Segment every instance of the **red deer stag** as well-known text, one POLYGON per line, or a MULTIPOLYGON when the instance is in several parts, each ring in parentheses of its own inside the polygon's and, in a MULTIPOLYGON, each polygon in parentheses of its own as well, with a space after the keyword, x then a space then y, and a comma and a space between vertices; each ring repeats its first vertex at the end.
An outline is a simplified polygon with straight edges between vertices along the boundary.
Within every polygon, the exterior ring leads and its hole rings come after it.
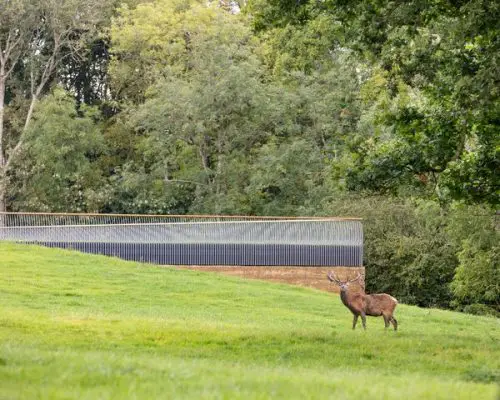
POLYGON ((363 277, 358 273, 355 278, 345 281, 340 281, 333 273, 329 272, 327 276, 330 281, 336 284, 340 287, 340 295, 342 303, 354 314, 353 325, 354 330, 359 316, 361 316, 363 328, 366 329, 366 315, 371 316, 383 316, 386 329, 392 324, 395 330, 397 330, 397 320, 393 317, 394 310, 398 303, 395 298, 387 294, 373 294, 369 295, 364 292, 364 284, 360 283, 362 290, 360 293, 348 291, 350 283, 360 280, 363 277))

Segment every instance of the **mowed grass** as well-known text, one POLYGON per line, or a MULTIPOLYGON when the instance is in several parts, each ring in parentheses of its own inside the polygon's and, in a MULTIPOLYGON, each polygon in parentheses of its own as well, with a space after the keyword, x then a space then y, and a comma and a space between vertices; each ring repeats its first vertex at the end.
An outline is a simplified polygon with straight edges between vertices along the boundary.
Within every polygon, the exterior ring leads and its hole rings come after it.
POLYGON ((395 312, 401 327, 398 332, 385 331, 382 318, 369 318, 367 332, 350 330, 352 317, 336 295, 309 289, 235 278, 216 274, 164 268, 73 252, 22 245, 0 243, 0 399, 150 399, 155 398, 252 399, 281 398, 314 399, 497 399, 500 364, 500 323, 498 319, 399 305, 395 312))

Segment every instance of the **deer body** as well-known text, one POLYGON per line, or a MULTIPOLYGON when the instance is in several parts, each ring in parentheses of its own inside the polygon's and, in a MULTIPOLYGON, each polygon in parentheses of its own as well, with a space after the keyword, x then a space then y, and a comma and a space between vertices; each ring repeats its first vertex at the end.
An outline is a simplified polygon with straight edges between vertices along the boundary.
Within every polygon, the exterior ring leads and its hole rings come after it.
POLYGON ((361 317, 363 328, 366 329, 366 315, 376 317, 383 316, 386 329, 392 323, 394 330, 397 330, 397 320, 393 317, 394 310, 398 303, 395 298, 387 294, 373 294, 369 295, 363 292, 353 292, 349 291, 349 284, 361 278, 360 274, 354 279, 343 282, 337 279, 333 274, 329 273, 328 278, 330 281, 336 283, 340 288, 340 297, 342 302, 353 314, 353 329, 355 329, 357 323, 358 317, 361 317))

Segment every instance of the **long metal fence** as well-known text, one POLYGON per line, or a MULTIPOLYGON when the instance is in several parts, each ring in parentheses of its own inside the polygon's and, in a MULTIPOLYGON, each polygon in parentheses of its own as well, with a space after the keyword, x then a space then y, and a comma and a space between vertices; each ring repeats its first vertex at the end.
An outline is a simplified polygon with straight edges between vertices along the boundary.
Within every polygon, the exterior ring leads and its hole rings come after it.
POLYGON ((251 265, 276 266, 280 265, 299 266, 361 266, 363 255, 363 234, 361 220, 354 218, 313 218, 222 216, 193 215, 189 216, 166 215, 67 214, 20 213, 0 213, 0 240, 44 245, 50 247, 73 249, 89 253, 116 256, 124 259, 170 265, 251 265))

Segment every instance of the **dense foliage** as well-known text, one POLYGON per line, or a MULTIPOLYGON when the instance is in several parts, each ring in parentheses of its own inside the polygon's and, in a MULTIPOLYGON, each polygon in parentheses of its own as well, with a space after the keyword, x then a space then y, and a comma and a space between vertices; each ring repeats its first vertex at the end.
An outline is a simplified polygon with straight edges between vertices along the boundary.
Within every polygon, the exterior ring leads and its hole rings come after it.
POLYGON ((407 303, 493 313, 500 312, 498 206, 500 202, 500 142, 499 61, 500 5, 484 0, 454 1, 320 1, 257 0, 238 2, 189 0, 130 0, 119 6, 115 0, 70 2, 14 0, 3 6, 0 23, 0 209, 23 210, 152 213, 227 213, 272 215, 355 215, 365 218, 367 272, 370 291, 389 291, 407 303))

